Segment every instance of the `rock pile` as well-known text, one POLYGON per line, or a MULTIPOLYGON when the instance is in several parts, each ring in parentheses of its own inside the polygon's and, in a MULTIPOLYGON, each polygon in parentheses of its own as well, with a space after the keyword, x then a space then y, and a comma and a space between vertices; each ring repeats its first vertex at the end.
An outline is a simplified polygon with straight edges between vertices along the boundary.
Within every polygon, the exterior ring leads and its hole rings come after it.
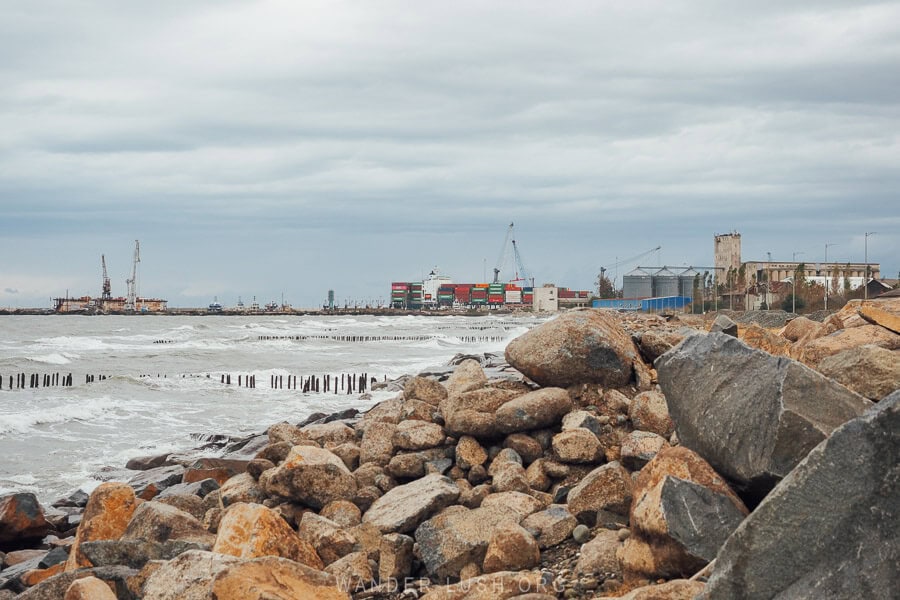
MULTIPOLYGON (((220 459, 192 460, 156 456, 129 464, 144 469, 125 483, 106 483, 43 509, 30 494, 14 494, 0 500, 0 598, 210 599, 367 598, 428 599, 624 597, 628 598, 757 597, 819 595, 831 597, 887 597, 896 586, 897 535, 898 393, 876 404, 795 360, 753 349, 734 337, 685 327, 692 321, 574 310, 510 343, 505 359, 526 377, 487 376, 479 361, 462 359, 445 372, 404 379, 401 393, 364 413, 327 416, 295 425, 284 422, 229 447, 220 459)), ((788 335, 807 340, 814 329, 800 322, 788 335)))

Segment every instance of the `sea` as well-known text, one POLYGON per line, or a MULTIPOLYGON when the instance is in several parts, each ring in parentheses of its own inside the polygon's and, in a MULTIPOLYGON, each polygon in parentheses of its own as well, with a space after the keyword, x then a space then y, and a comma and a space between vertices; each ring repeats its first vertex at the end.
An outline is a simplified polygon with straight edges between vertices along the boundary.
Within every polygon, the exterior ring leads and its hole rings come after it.
POLYGON ((353 407, 363 411, 379 401, 396 396, 396 392, 372 391, 368 395, 301 391, 303 378, 367 373, 382 382, 447 364, 456 354, 501 353, 508 342, 539 323, 539 317, 483 316, 148 316, 54 316, 0 316, 0 495, 21 491, 33 492, 45 504, 81 489, 88 492, 123 468, 129 458, 195 449, 210 434, 238 437, 263 432, 271 425, 282 421, 297 423, 316 411, 330 413, 353 407), (15 376, 25 374, 25 389, 17 389, 15 376), (246 387, 246 376, 255 376, 256 388, 246 387), (60 384, 43 386, 47 375, 60 384), (28 387, 36 373, 41 386, 28 387), (72 386, 60 385, 70 375, 72 386), (296 376, 299 390, 290 386, 296 376), (231 384, 221 382, 230 374, 231 384))

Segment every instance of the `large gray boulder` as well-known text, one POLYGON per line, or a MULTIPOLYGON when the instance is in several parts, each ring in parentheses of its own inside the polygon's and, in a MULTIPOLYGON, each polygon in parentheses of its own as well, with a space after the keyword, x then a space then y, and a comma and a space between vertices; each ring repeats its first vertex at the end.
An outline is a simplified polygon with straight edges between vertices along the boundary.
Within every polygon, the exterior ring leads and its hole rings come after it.
POLYGON ((862 417, 849 421, 813 450, 766 498, 729 538, 717 556, 714 572, 702 597, 707 600, 726 599, 769 599, 829 598, 833 600, 862 598, 877 599, 895 598, 900 586, 900 480, 900 392, 895 392, 862 417))
POLYGON ((438 474, 431 474, 407 484, 395 487, 375 501, 363 517, 363 523, 372 524, 384 533, 406 533, 415 529, 422 521, 456 501, 460 493, 459 488, 448 478, 438 474))
POLYGON ((612 387, 624 386, 634 381, 634 363, 640 360, 639 354, 631 338, 620 325, 616 317, 599 310, 587 309, 568 312, 526 333, 510 342, 504 352, 507 362, 532 380, 545 387, 566 387, 581 383, 595 383, 612 387))
POLYGON ((737 339, 722 333, 711 333, 705 336, 693 336, 655 361, 659 382, 665 395, 680 443, 700 454, 718 472, 732 480, 746 501, 755 504, 800 462, 809 451, 843 423, 862 414, 873 403, 796 361, 753 349, 737 339))

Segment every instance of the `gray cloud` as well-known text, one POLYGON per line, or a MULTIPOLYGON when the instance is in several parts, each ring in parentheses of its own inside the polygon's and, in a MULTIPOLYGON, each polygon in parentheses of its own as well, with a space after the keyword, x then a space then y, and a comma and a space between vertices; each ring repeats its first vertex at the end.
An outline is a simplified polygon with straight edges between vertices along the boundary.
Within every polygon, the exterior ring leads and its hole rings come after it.
POLYGON ((539 279, 582 288, 590 285, 599 266, 662 244, 664 262, 709 264, 714 232, 741 229, 747 257, 788 257, 798 250, 813 256, 829 241, 842 259, 862 260, 861 232, 877 230, 868 250, 887 275, 897 272, 900 97, 900 7, 862 2, 707 2, 443 3, 407 3, 164 2, 143 6, 100 1, 0 8, 0 209, 0 251, 23 256, 21 268, 0 273, 36 303, 71 286, 89 293, 97 286, 98 254, 103 253, 125 274, 134 238, 141 238, 147 256, 142 266, 143 291, 183 304, 285 293, 296 304, 315 304, 330 286, 349 296, 383 297, 389 280, 419 277, 436 264, 459 279, 478 279, 493 266, 507 223, 515 220, 522 250, 539 279))

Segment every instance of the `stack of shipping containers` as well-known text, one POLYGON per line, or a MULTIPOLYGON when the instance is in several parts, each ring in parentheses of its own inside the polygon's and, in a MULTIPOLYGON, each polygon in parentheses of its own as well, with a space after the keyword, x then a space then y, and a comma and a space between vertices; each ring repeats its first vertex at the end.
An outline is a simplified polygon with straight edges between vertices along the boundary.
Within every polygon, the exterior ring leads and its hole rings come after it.
POLYGON ((490 283, 488 289, 488 305, 502 305, 505 301, 505 284, 501 283, 490 283))
POLYGON ((474 305, 486 305, 488 301, 488 284, 475 284, 471 292, 471 303, 474 305))
POLYGON ((471 302, 472 286, 468 284, 458 284, 454 291, 455 299, 456 303, 463 305, 469 305, 471 302))
POLYGON ((391 288, 391 299, 390 303, 393 308, 406 308, 409 300, 410 283, 398 282, 393 282, 391 288))
POLYGON ((533 304, 534 291, 533 287, 523 287, 522 300, 524 304, 533 304))
POLYGON ((505 304, 522 304, 522 289, 514 284, 507 284, 505 287, 505 304))
POLYGON ((438 293, 437 302, 439 306, 452 306, 455 298, 455 285, 451 284, 438 287, 438 293))
POLYGON ((419 282, 410 283, 410 293, 408 307, 415 310, 421 309, 424 301, 423 287, 423 283, 419 282))

